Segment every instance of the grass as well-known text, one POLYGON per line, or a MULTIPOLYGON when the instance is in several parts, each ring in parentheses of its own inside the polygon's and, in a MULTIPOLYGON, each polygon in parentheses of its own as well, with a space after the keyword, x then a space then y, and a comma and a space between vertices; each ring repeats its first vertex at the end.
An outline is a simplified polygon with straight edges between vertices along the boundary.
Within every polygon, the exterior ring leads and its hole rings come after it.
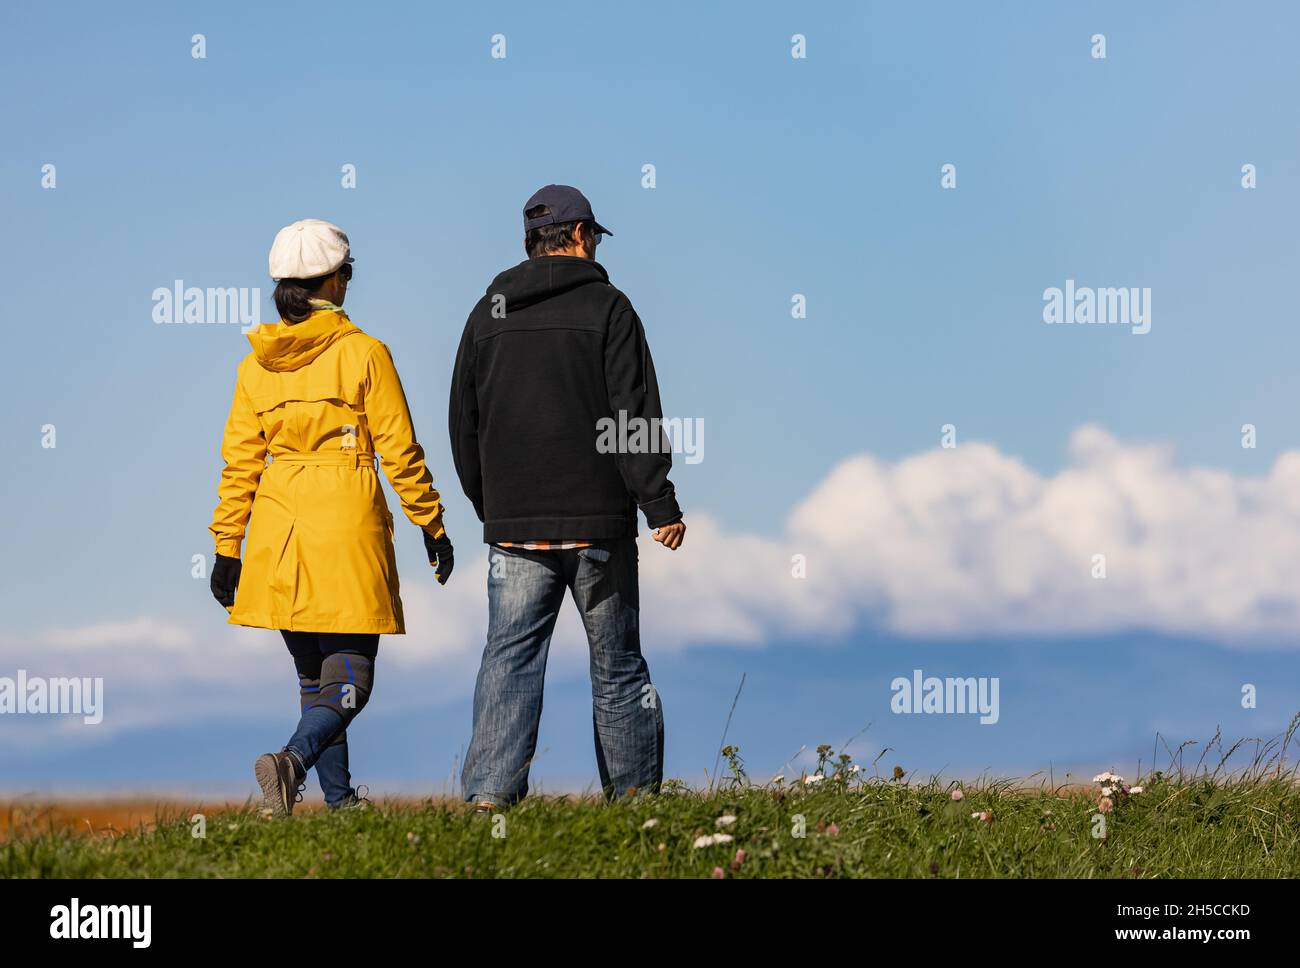
POLYGON ((845 757, 820 746, 819 781, 750 785, 734 746, 726 749, 731 774, 716 791, 691 791, 670 780, 663 793, 608 804, 595 797, 532 797, 495 817, 475 816, 457 802, 389 803, 337 814, 318 811, 279 821, 266 820, 252 806, 207 816, 205 837, 195 838, 187 816, 159 817, 154 825, 107 836, 11 824, 11 836, 0 845, 0 877, 756 877, 779 878, 877 877, 1148 878, 1171 877, 1293 877, 1300 874, 1300 786, 1280 762, 1284 743, 1234 777, 1203 767, 1147 775, 1138 794, 1115 789, 1103 814, 1099 787, 1025 788, 1004 780, 965 785, 934 779, 917 783, 901 773, 867 779, 845 757), (730 841, 695 847, 698 837, 726 834, 730 841))

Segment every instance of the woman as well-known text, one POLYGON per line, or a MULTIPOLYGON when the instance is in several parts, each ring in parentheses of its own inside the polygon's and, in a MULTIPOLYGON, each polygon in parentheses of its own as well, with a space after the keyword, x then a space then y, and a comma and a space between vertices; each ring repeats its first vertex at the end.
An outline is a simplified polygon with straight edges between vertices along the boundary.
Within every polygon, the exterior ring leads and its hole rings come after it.
POLYGON ((291 814, 308 771, 314 766, 328 805, 335 809, 359 802, 348 767, 347 727, 369 700, 380 634, 405 633, 392 540, 393 524, 375 469, 376 453, 409 521, 420 527, 439 584, 445 584, 453 569, 453 549, 442 525, 443 508, 415 436, 402 387, 386 345, 358 330, 342 309, 353 268, 347 235, 329 222, 311 219, 289 225, 277 234, 268 259, 280 322, 262 325, 248 335, 253 351, 241 362, 222 446, 223 468, 212 529, 217 549, 210 587, 234 624, 280 630, 300 677, 301 720, 282 752, 259 756, 254 769, 267 806, 277 817, 291 814))

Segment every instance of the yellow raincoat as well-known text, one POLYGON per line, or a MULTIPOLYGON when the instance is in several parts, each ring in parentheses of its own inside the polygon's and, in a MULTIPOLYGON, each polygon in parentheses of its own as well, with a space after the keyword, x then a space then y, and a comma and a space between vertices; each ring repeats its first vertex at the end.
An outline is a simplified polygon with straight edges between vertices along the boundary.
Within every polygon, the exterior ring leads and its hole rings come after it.
POLYGON ((248 531, 236 599, 228 621, 233 624, 292 631, 403 634, 405 629, 392 541, 393 523, 375 469, 376 453, 409 521, 440 537, 443 508, 415 436, 406 399, 388 348, 353 325, 341 308, 320 302, 305 322, 264 324, 248 335, 254 351, 241 362, 222 444, 223 468, 212 526, 218 554, 238 558, 246 526, 248 531))

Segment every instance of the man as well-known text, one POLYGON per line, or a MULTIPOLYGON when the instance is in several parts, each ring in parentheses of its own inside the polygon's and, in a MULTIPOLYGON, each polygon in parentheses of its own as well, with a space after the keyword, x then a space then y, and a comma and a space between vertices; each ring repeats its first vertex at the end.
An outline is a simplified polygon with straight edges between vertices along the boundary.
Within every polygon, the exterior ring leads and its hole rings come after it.
POLYGON ((590 647, 596 755, 602 788, 609 798, 658 790, 663 770, 663 717, 640 647, 636 535, 638 506, 657 541, 672 551, 681 546, 686 529, 668 474, 671 464, 656 378, 642 325, 627 297, 612 285, 594 253, 603 236, 613 235, 596 221, 587 198, 575 188, 548 184, 524 206, 526 260, 498 275, 468 317, 454 368, 449 413, 452 453, 460 480, 482 523, 489 546, 489 631, 475 690, 473 734, 461 778, 466 798, 484 812, 525 797, 529 769, 536 747, 547 653, 566 587, 581 613, 590 647), (649 429, 609 447, 608 421, 649 429))

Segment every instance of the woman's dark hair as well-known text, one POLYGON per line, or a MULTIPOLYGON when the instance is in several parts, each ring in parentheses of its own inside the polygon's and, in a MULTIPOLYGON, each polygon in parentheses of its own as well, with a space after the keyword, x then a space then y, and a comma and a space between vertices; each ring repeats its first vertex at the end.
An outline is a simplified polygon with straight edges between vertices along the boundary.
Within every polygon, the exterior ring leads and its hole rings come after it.
MULTIPOLYGON (((556 250, 567 248, 573 245, 576 239, 575 230, 577 226, 583 226, 583 233, 586 238, 591 238, 594 233, 594 220, 585 220, 545 225, 528 230, 525 239, 526 253, 529 258, 536 258, 556 250)), ((530 219, 549 214, 550 210, 545 204, 526 210, 525 217, 530 219)))
POLYGON ((273 299, 281 318, 289 322, 298 323, 305 321, 314 310, 309 301, 314 297, 330 274, 312 279, 281 279, 273 292, 273 299))

